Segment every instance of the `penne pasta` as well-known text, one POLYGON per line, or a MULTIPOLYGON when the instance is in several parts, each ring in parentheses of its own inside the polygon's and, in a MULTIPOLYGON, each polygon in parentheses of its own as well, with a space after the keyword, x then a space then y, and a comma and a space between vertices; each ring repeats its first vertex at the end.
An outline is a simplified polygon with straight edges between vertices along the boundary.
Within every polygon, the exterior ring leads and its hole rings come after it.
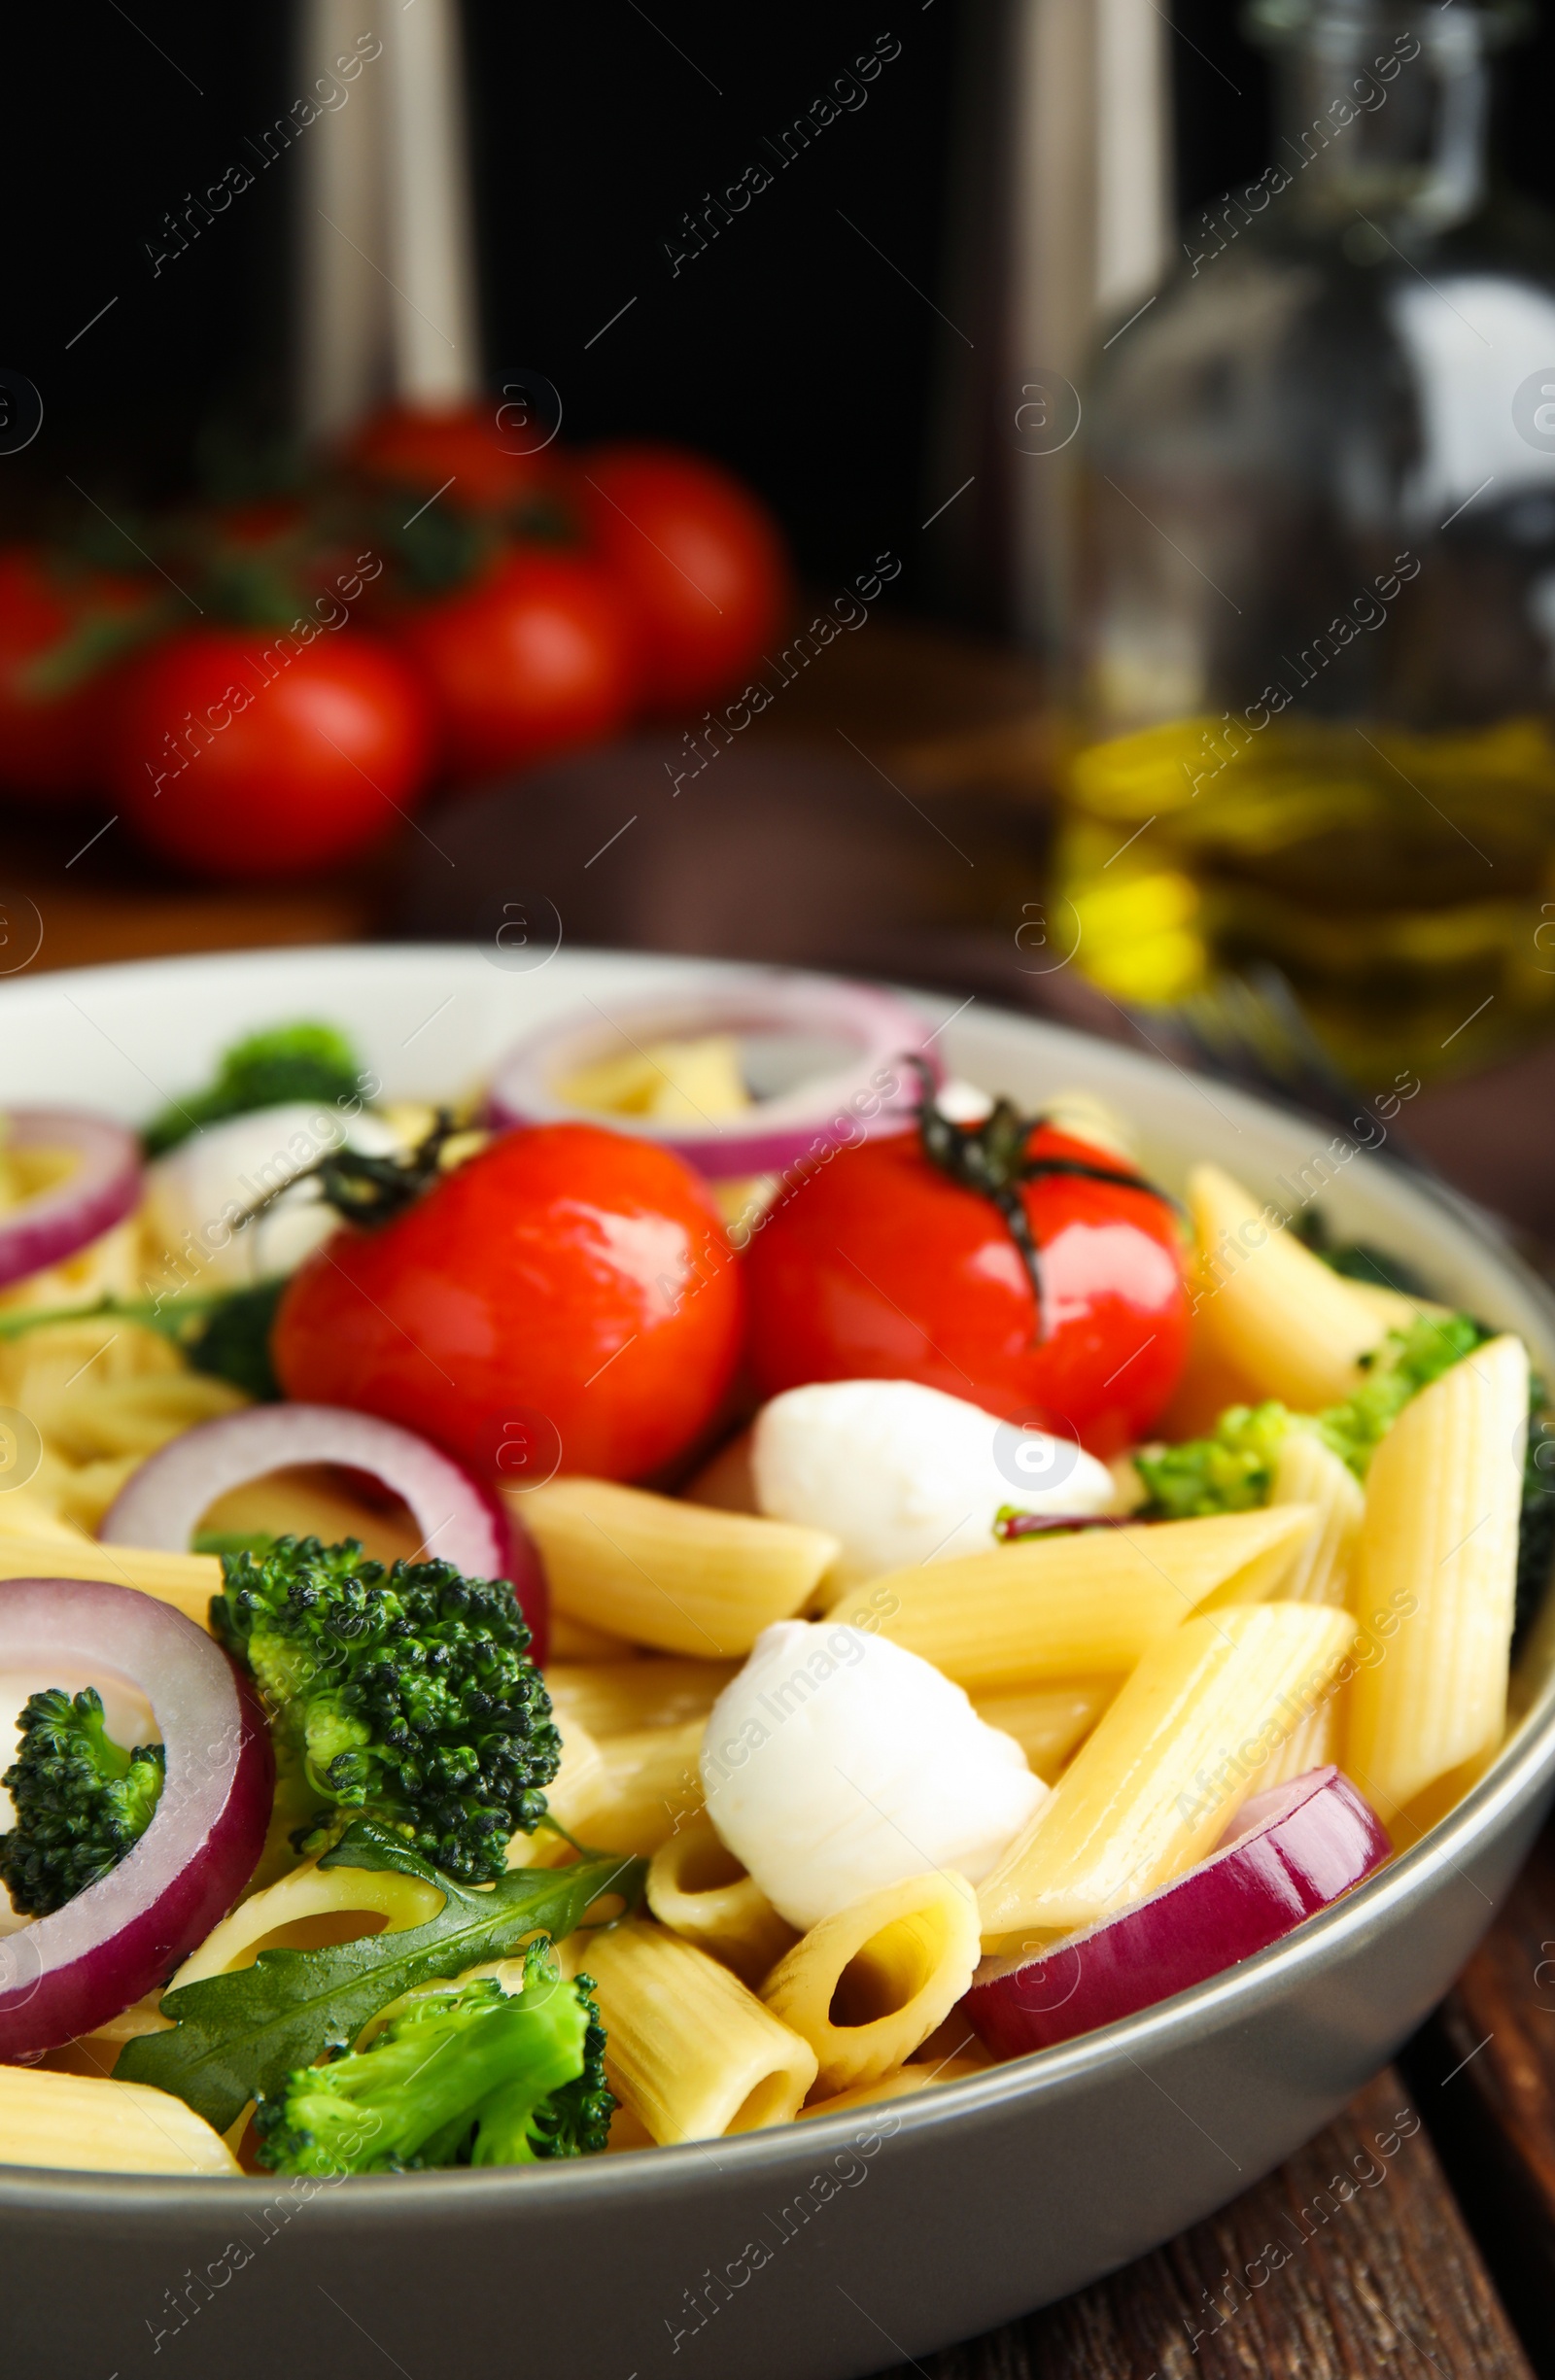
POLYGON ((1280 1586, 1281 1600, 1349 1606, 1351 1576, 1365 1501, 1361 1486, 1345 1463, 1311 1431, 1293 1427, 1285 1433, 1276 1456, 1270 1500, 1275 1506, 1301 1502, 1317 1512, 1316 1527, 1280 1586))
POLYGON ((310 1859, 270 1886, 250 1896, 220 1923, 175 1974, 168 1989, 249 1967, 263 1948, 314 1949, 381 1931, 399 1931, 429 1922, 442 1906, 443 1896, 433 1885, 397 1872, 337 1867, 322 1869, 310 1859))
POLYGON ((1118 1691, 1120 1680, 1115 1673, 979 1698, 975 1705, 979 1718, 1019 1742, 1033 1772, 1051 1784, 1118 1691))
POLYGON ((522 1497, 521 1515, 542 1551, 555 1606, 577 1621, 671 1652, 719 1660, 744 1654, 764 1628, 800 1610, 840 1550, 836 1539, 823 1532, 674 1500, 603 1480, 568 1476, 529 1491, 522 1497))
POLYGON ((0 2066, 0 2164, 73 2169, 94 2172, 203 2176, 237 2175, 241 2169, 225 2142, 180 2098, 142 2085, 7 2064, 0 2066))
POLYGON ((977 1895, 963 1876, 936 1870, 882 1887, 820 1921, 778 1962, 762 1986, 762 1999, 777 2016, 809 2043, 818 2058, 817 2088, 826 2096, 877 2079, 905 2063, 965 1992, 981 1955, 977 1895))
POLYGON ((798 1939, 794 1929, 781 1918, 732 1852, 721 1842, 705 1811, 687 1820, 654 1852, 645 1887, 648 1907, 662 1924, 720 1960, 754 1989, 798 1939))
POLYGON ((230 1490, 208 1508, 201 1518, 198 1535, 255 1536, 315 1535, 328 1545, 355 1538, 371 1557, 387 1564, 414 1559, 422 1552, 426 1535, 403 1506, 382 1500, 374 1504, 346 1489, 336 1468, 322 1465, 289 1466, 230 1490))
POLYGON ((223 1588, 221 1565, 215 1557, 102 1543, 86 1538, 45 1537, 36 1539, 0 1534, 0 1578, 54 1576, 102 1580, 138 1589, 173 1605, 201 1627, 208 1627, 210 1602, 223 1588))
POLYGON ((934 2087, 965 2080, 989 2070, 986 2061, 968 2056, 948 2058, 936 2067, 909 2063, 870 2083, 852 2087, 830 2097, 811 2103, 800 2111, 800 2120, 846 2113, 861 2107, 917 2093, 934 2087))
POLYGON ((1150 1648, 1063 1776, 981 1886, 984 1948, 993 1952, 1034 1946, 1091 1925, 1170 1880, 1207 1854, 1244 1799, 1262 1784, 1265 1765, 1329 1688, 1355 1630, 1350 1615, 1324 1606, 1276 1603, 1196 1615, 1150 1648))
POLYGON ((815 2080, 816 2053, 718 1961, 654 1923, 634 1918, 601 1932, 588 1949, 588 1964, 607 2036, 606 2070, 612 2088, 662 2144, 747 2131, 793 2119, 815 2080))
POLYGON ((1450 1316, 1452 1309, 1426 1297, 1419 1297, 1381 1283, 1351 1278, 1347 1283, 1350 1290, 1388 1329, 1407 1330, 1420 1318, 1442 1321, 1450 1316))
POLYGON ((638 1648, 623 1638, 587 1626, 553 1608, 549 1617, 549 1648, 552 1659, 563 1662, 593 1663, 616 1663, 637 1658, 638 1648))
POLYGON ((1298 1724, 1284 1744, 1275 1750, 1259 1778, 1259 1791, 1268 1790, 1301 1776, 1316 1768, 1338 1763, 1344 1733, 1346 1687, 1339 1685, 1298 1724))
POLYGON ((1352 1691, 1344 1765, 1392 1829, 1409 1840, 1459 1797, 1498 1748, 1504 1729, 1529 1388, 1528 1359, 1520 1340, 1504 1335, 1468 1355, 1406 1405, 1371 1460, 1360 1543, 1357 1610, 1364 1629, 1352 1691))
POLYGON ((1277 1397, 1298 1410, 1316 1410, 1347 1398, 1364 1380, 1358 1360, 1380 1344, 1388 1327, 1343 1279, 1299 1243, 1275 1206, 1261 1207, 1236 1182, 1213 1165, 1200 1165, 1189 1177, 1189 1202, 1199 1245, 1199 1285, 1194 1326, 1208 1351, 1251 1381, 1262 1397, 1277 1397))
MULTIPOLYGON (((605 1791, 605 1768, 603 1752, 590 1732, 576 1721, 558 1712, 558 1726, 562 1746, 559 1769, 546 1790, 547 1813, 570 1834, 582 1835, 605 1791)), ((509 1840, 505 1863, 508 1870, 527 1866, 549 1867, 565 1864, 572 1852, 565 1836, 540 1823, 530 1835, 518 1831, 509 1840)))
POLYGON ((738 1665, 663 1657, 645 1657, 625 1662, 553 1664, 545 1673, 545 1682, 560 1722, 574 1720, 599 1741, 649 1729, 674 1727, 708 1714, 738 1665))
MULTIPOLYGON (((705 1723, 699 1717, 677 1728, 646 1730, 598 1743, 575 1721, 562 1721, 563 1760, 557 1778, 547 1790, 548 1810, 564 1828, 596 1847, 650 1857, 704 1804, 704 1791, 698 1763, 705 1723)), ((572 1855, 565 1838, 540 1825, 530 1838, 515 1834, 508 1847, 507 1866, 556 1866, 572 1855)))
POLYGON ((1277 1589, 1311 1531, 1314 1516, 1306 1506, 1288 1505, 1208 1518, 1152 1523, 1025 1539, 980 1554, 901 1570, 842 1594, 827 1617, 879 1632, 925 1658, 975 1696, 1051 1679, 1126 1672, 1152 1642, 1174 1629, 1217 1589, 1236 1587, 1237 1602, 1257 1602, 1277 1589))

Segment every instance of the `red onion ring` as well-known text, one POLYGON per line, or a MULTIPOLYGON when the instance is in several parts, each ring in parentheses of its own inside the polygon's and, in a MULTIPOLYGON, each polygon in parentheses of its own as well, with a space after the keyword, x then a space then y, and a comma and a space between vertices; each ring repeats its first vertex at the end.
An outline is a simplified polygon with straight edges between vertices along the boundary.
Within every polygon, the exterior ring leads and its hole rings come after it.
POLYGON ((201 1516, 219 1496, 286 1466, 334 1463, 371 1475, 402 1499, 424 1535, 423 1552, 446 1560, 467 1575, 510 1581, 531 1631, 537 1664, 546 1658, 547 1595, 540 1558, 523 1526, 474 1479, 432 1443, 398 1425, 352 1410, 323 1404, 284 1403, 248 1408, 193 1428, 173 1438, 135 1469, 106 1515, 98 1534, 102 1542, 187 1551, 201 1516))
POLYGON ((1055 2045, 1165 2000, 1262 1949, 1349 1890, 1392 1854, 1383 1824, 1347 1776, 1330 1765, 1251 1798, 1209 1858, 1108 1920, 1038 1953, 983 1961, 963 2004, 968 2019, 996 2055, 1012 2058, 1055 2045))
POLYGON ((47 1577, 0 1582, 0 1668, 33 1670, 56 1660, 74 1672, 111 1673, 135 1685, 149 1700, 166 1749, 166 1778, 151 1822, 135 1846, 106 1875, 52 1914, 0 1939, 0 2060, 22 2063, 99 2025, 165 1980, 238 1900, 262 1849, 274 1788, 270 1736, 252 1697, 222 1649, 190 1620, 151 1596, 107 1582, 47 1577))
POLYGON ((0 1288, 67 1258, 122 1220, 137 1205, 141 1192, 141 1160, 137 1143, 131 1133, 101 1118, 70 1110, 18 1109, 6 1112, 4 1136, 7 1147, 72 1150, 79 1164, 66 1180, 0 1217, 0 1288))
POLYGON ((784 1170, 810 1152, 907 1128, 916 1109, 916 1084, 903 1079, 909 1054, 935 1061, 924 1021, 903 998, 880 987, 774 969, 734 970, 683 988, 628 1004, 608 1018, 597 1009, 546 1026, 516 1046, 498 1065, 488 1088, 489 1117, 494 1125, 587 1121, 669 1147, 709 1180, 732 1179, 784 1170), (852 1041, 859 1054, 846 1065, 755 1105, 746 1118, 708 1121, 705 1129, 581 1108, 564 1100, 554 1087, 556 1082, 628 1044, 743 1032, 819 1034, 852 1041), (883 1096, 873 1077, 888 1072, 896 1087, 883 1096))

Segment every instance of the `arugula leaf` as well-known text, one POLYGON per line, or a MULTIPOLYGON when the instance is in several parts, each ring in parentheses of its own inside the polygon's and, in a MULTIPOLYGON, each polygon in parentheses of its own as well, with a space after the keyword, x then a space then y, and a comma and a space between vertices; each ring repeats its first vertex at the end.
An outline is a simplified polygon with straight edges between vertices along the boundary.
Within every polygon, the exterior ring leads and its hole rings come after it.
POLYGON ((289 2074, 333 2048, 349 2046, 378 2010, 421 1983, 457 1976, 476 1965, 512 1954, 537 1930, 559 1940, 576 1929, 589 1906, 606 1891, 620 1893, 632 1907, 640 1897, 648 1864, 640 1858, 593 1851, 563 1869, 510 1871, 488 1888, 468 1888, 439 1872, 374 1821, 357 1818, 319 1866, 393 1870, 432 1883, 446 1896, 440 1913, 421 1926, 374 1935, 319 1950, 266 1949, 248 1968, 191 1983, 163 1995, 162 2012, 176 2020, 173 2030, 140 2036, 126 2044, 115 2067, 116 2078, 152 2085, 183 2099, 218 2130, 226 2130, 250 2100, 281 2092, 289 2074))

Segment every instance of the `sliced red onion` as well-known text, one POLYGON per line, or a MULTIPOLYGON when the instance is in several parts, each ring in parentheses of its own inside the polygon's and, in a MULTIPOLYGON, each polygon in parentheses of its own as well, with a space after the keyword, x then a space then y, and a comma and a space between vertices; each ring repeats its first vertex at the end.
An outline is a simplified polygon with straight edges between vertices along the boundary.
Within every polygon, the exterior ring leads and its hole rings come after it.
POLYGON ((1044 1953, 983 1961, 964 2003, 967 2017, 988 2048, 1001 2057, 1018 2056, 1060 2043, 1165 2000, 1266 1948, 1349 1890, 1391 1855, 1392 1845, 1380 1819, 1347 1777, 1330 1765, 1251 1798, 1209 1858, 1107 1921, 1050 1947, 1044 1953))
POLYGON ((253 1698, 219 1646, 191 1621, 152 1596, 108 1582, 44 1577, 0 1582, 0 1671, 36 1670, 55 1661, 77 1673, 117 1675, 137 1688, 150 1704, 166 1751, 165 1780, 155 1813, 140 1841, 111 1871, 57 1911, 0 1939, 0 2061, 24 2062, 102 2023, 165 1980, 237 1902, 263 1846, 274 1788, 270 1737, 253 1698))
POLYGON ((136 1467, 98 1530, 102 1542, 187 1551, 202 1516, 222 1495, 285 1466, 333 1463, 369 1474, 403 1500, 424 1536, 420 1554, 444 1559, 468 1575, 509 1580, 532 1632, 536 1661, 545 1659, 547 1601, 543 1569, 532 1539, 502 1504, 439 1449, 401 1426, 346 1408, 299 1402, 250 1407, 191 1429, 171 1440, 136 1467))
POLYGON ((17 1109, 5 1112, 4 1142, 7 1147, 70 1150, 79 1163, 65 1181, 39 1193, 0 1217, 0 1288, 66 1259, 122 1220, 137 1205, 141 1190, 141 1162, 138 1145, 130 1133, 104 1119, 71 1110, 17 1109))
POLYGON ((733 1179, 785 1169, 812 1151, 908 1127, 918 1088, 906 1057, 922 1055, 940 1075, 924 1019, 904 1000, 883 988, 774 969, 732 970, 649 999, 620 1005, 608 1018, 599 1009, 574 1014, 529 1036, 500 1062, 489 1085, 489 1117, 496 1125, 588 1121, 671 1148, 708 1179, 733 1179), (719 1033, 797 1036, 851 1044, 856 1054, 757 1104, 743 1115, 696 1126, 576 1107, 562 1096, 556 1086, 591 1063, 647 1042, 700 1038, 719 1033))

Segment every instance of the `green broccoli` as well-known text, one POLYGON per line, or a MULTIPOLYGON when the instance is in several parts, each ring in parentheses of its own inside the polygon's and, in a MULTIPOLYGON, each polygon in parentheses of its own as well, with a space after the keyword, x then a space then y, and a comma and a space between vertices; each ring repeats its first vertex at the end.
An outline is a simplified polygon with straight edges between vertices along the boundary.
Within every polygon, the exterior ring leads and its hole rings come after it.
POLYGON ((1295 1415, 1277 1401, 1227 1409, 1212 1435, 1134 1458, 1149 1492, 1148 1518, 1187 1518, 1248 1509, 1267 1502, 1280 1441, 1292 1427, 1312 1430, 1364 1481, 1373 1449, 1408 1401, 1490 1335, 1469 1315, 1456 1314, 1440 1319, 1421 1317, 1405 1330, 1391 1332, 1372 1363, 1368 1377, 1350 1398, 1314 1416, 1295 1415))
POLYGON ((0 1781, 12 1796, 17 1824, 0 1838, 0 1876, 17 1914, 48 1915, 110 1871, 140 1839, 156 1811, 164 1779, 165 1753, 160 1743, 124 1750, 107 1736, 101 1696, 89 1686, 72 1697, 64 1688, 32 1694, 20 1713, 18 1754, 0 1781))
POLYGON ((363 1073, 356 1051, 338 1030, 320 1023, 301 1021, 254 1034, 228 1050, 220 1061, 215 1081, 205 1089, 168 1106, 147 1127, 143 1136, 147 1156, 162 1156, 204 1125, 290 1101, 340 1101, 360 1097, 363 1073))
POLYGON ((603 2076, 604 2034, 586 1975, 567 1983, 557 1976, 550 1943, 542 1937, 527 1953, 523 1988, 511 1995, 492 1977, 416 1999, 388 2021, 367 2048, 292 2072, 279 2098, 260 2100, 255 2119, 262 2163, 289 2175, 391 2172, 464 2164, 490 2166, 579 2156, 604 2150, 615 2102, 603 2076))
POLYGON ((317 1538, 279 1537, 268 1551, 223 1555, 225 1592, 211 1601, 212 1631, 255 1678, 271 1717, 283 1795, 294 1796, 298 1815, 313 1807, 293 1841, 307 1851, 327 1847, 354 1812, 366 1811, 435 1866, 465 1882, 488 1882, 503 1873, 507 1841, 515 1831, 531 1831, 546 1809, 542 1788, 557 1774, 561 1745, 540 1673, 527 1655, 531 1637, 509 1584, 466 1577, 446 1562, 395 1563, 387 1571, 353 1539, 326 1549, 317 1538))

